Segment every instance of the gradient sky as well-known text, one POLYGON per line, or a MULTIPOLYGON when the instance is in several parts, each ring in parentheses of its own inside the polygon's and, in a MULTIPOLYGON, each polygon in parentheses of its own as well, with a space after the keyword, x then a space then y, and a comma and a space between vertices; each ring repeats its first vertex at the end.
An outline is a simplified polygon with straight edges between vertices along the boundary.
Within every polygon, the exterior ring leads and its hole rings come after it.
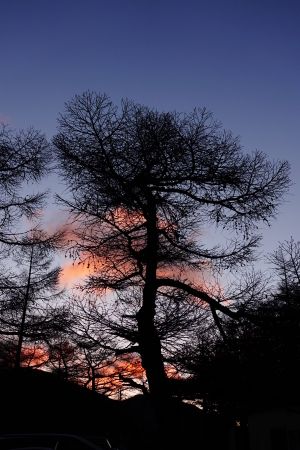
MULTIPOLYGON (((300 159, 299 154, 300 132, 300 0, 105 0, 2 0, 0 12, 0 120, 8 122, 15 128, 25 128, 32 125, 46 133, 48 140, 55 134, 57 114, 64 111, 64 102, 88 89, 108 94, 117 105, 125 97, 161 111, 175 110, 189 113, 194 107, 207 107, 225 128, 240 136, 245 152, 250 153, 256 149, 262 150, 272 159, 288 159, 292 166, 292 179, 295 183, 278 219, 271 229, 264 232, 264 252, 275 250, 279 241, 293 237, 299 241, 300 159)), ((57 190, 55 178, 48 179, 53 191, 57 190)))

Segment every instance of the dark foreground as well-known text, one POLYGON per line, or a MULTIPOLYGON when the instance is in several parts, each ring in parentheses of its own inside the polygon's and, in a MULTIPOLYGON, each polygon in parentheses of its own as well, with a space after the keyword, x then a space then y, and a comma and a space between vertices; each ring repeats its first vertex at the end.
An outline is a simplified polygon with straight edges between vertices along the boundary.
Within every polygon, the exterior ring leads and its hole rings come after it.
POLYGON ((191 405, 180 403, 174 403, 173 414, 163 435, 159 432, 150 401, 141 396, 136 397, 120 402, 92 392, 87 389, 61 379, 52 374, 30 369, 20 369, 17 373, 14 369, 2 369, 0 371, 0 387, 1 409, 0 434, 17 433, 65 433, 79 435, 96 435, 106 436, 114 447, 122 442, 128 450, 144 449, 148 450, 164 448, 173 450, 187 448, 199 449, 212 448, 221 448, 225 450, 229 448, 228 428, 221 423, 215 418, 204 418, 202 411, 191 405))

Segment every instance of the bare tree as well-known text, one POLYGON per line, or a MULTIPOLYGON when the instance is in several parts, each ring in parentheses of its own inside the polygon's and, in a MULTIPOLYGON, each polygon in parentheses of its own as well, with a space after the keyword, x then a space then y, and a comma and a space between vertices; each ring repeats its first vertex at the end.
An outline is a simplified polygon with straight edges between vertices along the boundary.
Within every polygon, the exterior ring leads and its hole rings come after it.
POLYGON ((60 267, 51 267, 53 263, 53 254, 63 242, 64 234, 59 232, 52 236, 48 236, 45 232, 36 230, 21 239, 20 244, 15 247, 11 256, 16 267, 4 276, 1 276, 0 294, 0 334, 8 346, 7 338, 16 343, 15 356, 15 368, 20 366, 22 351, 24 341, 34 346, 36 343, 47 342, 49 337, 63 331, 66 318, 66 310, 59 302, 63 297, 64 293, 58 284, 61 271, 60 267))
POLYGON ((292 237, 289 241, 285 241, 279 244, 278 249, 274 252, 269 254, 266 258, 276 276, 277 286, 277 292, 280 291, 283 297, 286 302, 292 301, 292 297, 299 296, 300 292, 300 242, 295 242, 292 237))
POLYGON ((257 286, 252 295, 245 298, 243 304, 258 320, 254 324, 243 318, 238 321, 222 316, 222 325, 226 338, 217 333, 212 336, 207 333, 207 329, 202 329, 197 339, 191 339, 190 345, 175 356, 182 372, 188 372, 191 376, 187 382, 181 384, 186 396, 190 395, 211 412, 217 408, 219 413, 236 420, 254 407, 268 408, 272 406, 293 404, 299 396, 300 356, 300 290, 299 286, 300 258, 300 243, 292 239, 280 243, 277 250, 267 255, 266 259, 270 266, 270 278, 257 277, 257 286))
POLYGON ((52 339, 48 344, 47 351, 48 355, 47 368, 51 370, 51 372, 64 379, 69 381, 73 381, 80 384, 80 377, 78 376, 79 362, 78 354, 76 346, 68 340, 68 335, 61 334, 61 335, 56 336, 56 339, 52 339))
POLYGON ((38 217, 41 210, 45 203, 47 192, 41 193, 29 193, 29 185, 33 184, 41 180, 41 178, 49 172, 49 164, 51 160, 51 154, 47 140, 40 132, 31 128, 17 132, 2 124, 2 129, 0 129, 0 242, 2 250, 9 245, 18 243, 22 236, 17 231, 21 218, 26 218, 32 220, 38 217), (28 194, 24 195, 24 184, 28 184, 28 194))
POLYGON ((129 309, 129 314, 123 313, 123 322, 116 329, 116 335, 123 325, 122 338, 127 340, 127 350, 141 354, 142 365, 146 372, 152 399, 158 408, 169 396, 156 313, 157 305, 165 299, 180 296, 187 302, 200 304, 205 310, 209 309, 217 322, 221 313, 233 318, 252 317, 238 301, 229 301, 221 289, 208 289, 205 278, 228 271, 234 271, 253 261, 260 239, 256 229, 259 223, 274 218, 289 186, 289 165, 286 161, 270 162, 262 152, 256 151, 251 155, 243 154, 239 140, 221 129, 221 124, 213 121, 211 113, 200 109, 188 114, 180 114, 176 112, 161 113, 127 100, 123 101, 120 115, 107 96, 88 92, 67 103, 65 113, 59 118, 59 133, 52 139, 58 160, 58 170, 67 184, 70 196, 66 199, 57 198, 70 211, 77 237, 73 242, 74 256, 89 265, 91 273, 82 289, 100 295, 111 289, 114 293, 114 308, 129 309), (204 229, 214 226, 228 234, 226 243, 209 247, 205 243, 204 229), (126 320, 136 321, 136 332, 126 328, 126 320))

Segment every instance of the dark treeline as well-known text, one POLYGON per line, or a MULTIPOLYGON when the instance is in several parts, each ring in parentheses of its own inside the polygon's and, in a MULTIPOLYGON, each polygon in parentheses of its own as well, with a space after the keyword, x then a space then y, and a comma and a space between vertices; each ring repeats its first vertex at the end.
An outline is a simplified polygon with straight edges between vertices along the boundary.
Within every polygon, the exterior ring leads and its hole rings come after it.
POLYGON ((123 101, 120 114, 107 96, 87 92, 69 102, 59 120, 58 133, 49 144, 43 135, 33 129, 18 133, 3 126, 0 136, 0 254, 1 258, 0 295, 0 360, 3 367, 29 366, 51 371, 68 380, 74 381, 99 393, 125 395, 124 391, 140 392, 151 399, 159 425, 166 428, 172 415, 172 401, 192 400, 199 404, 207 414, 216 412, 234 422, 258 405, 270 406, 275 399, 282 404, 295 402, 299 372, 299 321, 300 243, 283 241, 276 252, 267 256, 271 277, 256 271, 254 266, 260 252, 259 225, 275 218, 289 187, 289 164, 285 161, 270 162, 262 152, 243 154, 239 140, 220 126, 205 109, 186 114, 158 112, 130 101, 123 101), (51 235, 42 230, 41 211, 45 207, 48 192, 22 196, 23 183, 38 182, 51 171, 56 171, 65 182, 67 193, 65 198, 56 195, 57 204, 69 211, 68 227, 51 235), (85 264, 90 273, 77 290, 69 291, 60 288, 61 267, 53 267, 53 258, 57 252, 65 252, 73 258, 75 264, 85 264), (220 243, 212 246, 204 233, 212 227, 220 243), (18 232, 23 218, 29 219, 33 225, 30 230, 18 232))

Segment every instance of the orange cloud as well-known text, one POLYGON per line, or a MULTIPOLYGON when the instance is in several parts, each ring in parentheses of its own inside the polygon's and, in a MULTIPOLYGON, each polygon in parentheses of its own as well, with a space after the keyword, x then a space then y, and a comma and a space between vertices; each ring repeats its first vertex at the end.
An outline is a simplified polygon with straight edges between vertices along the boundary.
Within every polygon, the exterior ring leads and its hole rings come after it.
MULTIPOLYGON (((127 259, 114 248, 108 248, 106 256, 95 254, 95 258, 91 258, 88 254, 82 256, 86 256, 86 263, 74 262, 68 261, 62 265, 63 272, 61 282, 68 287, 71 287, 82 282, 84 278, 91 274, 97 275, 104 272, 114 274, 118 277, 118 272, 121 267, 124 276, 136 270, 136 265, 134 260, 127 259)), ((174 278, 188 283, 212 296, 220 299, 228 304, 228 300, 226 300, 221 285, 215 282, 211 272, 212 264, 208 262, 206 265, 204 264, 201 271, 197 270, 192 270, 187 267, 178 268, 180 267, 165 266, 158 268, 157 273, 158 278, 174 278)), ((105 224, 110 228, 116 226, 124 231, 129 231, 136 227, 140 227, 146 221, 140 211, 133 212, 123 208, 118 208, 107 213, 107 219, 111 225, 105 224)), ((65 211, 58 211, 54 210, 47 213, 45 224, 47 232, 52 233, 63 226, 68 232, 67 240, 75 237, 74 231, 81 226, 78 222, 68 223, 69 213, 65 211)), ((139 229, 134 232, 132 244, 136 251, 145 246, 145 229, 139 229)), ((176 226, 173 224, 158 218, 158 227, 176 231, 176 226)))
POLYGON ((21 365, 27 367, 39 367, 45 364, 48 360, 48 354, 46 350, 43 346, 39 345, 34 345, 36 346, 28 346, 24 348, 22 348, 21 355, 21 365))
POLYGON ((96 377, 95 382, 96 390, 104 392, 106 391, 109 395, 113 397, 122 390, 134 389, 125 381, 131 379, 140 384, 145 384, 147 380, 145 371, 142 366, 140 357, 131 355, 114 361, 104 361, 101 367, 96 370, 96 377))
POLYGON ((67 261, 66 263, 62 265, 62 274, 61 283, 65 285, 67 285, 67 287, 71 287, 82 282, 85 277, 89 275, 90 271, 87 265, 88 264, 83 264, 76 261, 73 264, 71 261, 67 261))
MULTIPOLYGON (((125 356, 119 359, 114 358, 102 361, 99 366, 94 368, 95 381, 95 387, 97 391, 105 393, 115 398, 121 392, 131 390, 133 394, 137 392, 136 388, 132 387, 127 380, 131 379, 141 385, 147 385, 146 372, 142 366, 140 357, 138 354, 125 356)), ((22 366, 39 368, 41 370, 47 370, 47 364, 49 360, 49 354, 47 349, 41 345, 36 346, 28 346, 22 349, 22 366)), ((78 369, 78 374, 68 379, 82 386, 86 386, 91 389, 92 385, 90 376, 91 374, 89 369, 80 355, 76 359, 76 349, 75 352, 75 359, 71 362, 70 369, 74 363, 78 369)), ((174 379, 178 379, 185 378, 171 365, 166 363, 165 368, 166 377, 174 379)), ((124 398, 131 394, 127 393, 124 398)))

